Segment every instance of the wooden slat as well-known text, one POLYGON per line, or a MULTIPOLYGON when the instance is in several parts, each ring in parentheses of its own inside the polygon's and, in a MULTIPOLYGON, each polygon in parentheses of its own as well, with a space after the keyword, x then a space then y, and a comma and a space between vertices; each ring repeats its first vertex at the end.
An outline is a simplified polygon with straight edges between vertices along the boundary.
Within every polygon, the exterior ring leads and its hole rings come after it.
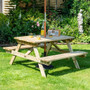
POLYGON ((9 2, 11 0, 5 0, 5 2, 9 2))
POLYGON ((17 5, 11 5, 7 4, 4 6, 9 7, 15 7, 17 5))
MULTIPOLYGON (((72 57, 74 64, 77 69, 81 69, 80 68, 79 64, 76 58, 74 57, 72 57)), ((70 52, 73 52, 73 49, 72 49, 70 41, 66 40, 66 42, 70 52)))
POLYGON ((10 9, 12 9, 16 7, 16 5, 10 5, 10 0, 4 0, 4 5, 3 9, 4 7, 3 12, 4 14, 8 14, 10 9))
MULTIPOLYGON (((16 57, 16 55, 13 55, 11 59, 10 64, 14 64, 13 63, 16 57)), ((18 44, 16 50, 15 48, 15 52, 18 52, 21 46, 21 44, 18 44)))
POLYGON ((11 54, 21 57, 27 59, 37 62, 41 62, 38 60, 37 59, 37 58, 33 56, 29 55, 26 55, 22 53, 14 51, 12 51, 11 54))
MULTIPOLYGON (((14 50, 18 47, 16 46, 12 46, 8 47, 4 47, 2 48, 9 51, 14 50)), ((32 48, 32 46, 28 45, 22 45, 20 49, 25 49, 32 48)))
MULTIPOLYGON (((38 64, 38 65, 40 69, 40 71, 43 77, 47 77, 46 76, 43 65, 39 63, 38 64)), ((40 56, 38 51, 37 48, 33 48, 34 50, 34 52, 36 56, 37 60, 40 60, 40 56)))
POLYGON ((53 50, 57 49, 59 51, 63 53, 68 52, 68 51, 63 50, 58 47, 55 43, 51 43, 54 45, 55 49, 53 48, 52 47, 53 50))
POLYGON ((51 37, 47 36, 45 37, 47 38, 41 37, 41 40, 37 40, 37 36, 35 36, 32 38, 29 37, 29 36, 15 37, 14 39, 18 40, 16 41, 21 41, 29 43, 35 43, 33 44, 38 43, 51 42, 61 40, 69 40, 67 39, 72 40, 75 38, 70 36, 65 36, 61 35, 57 37, 55 36, 51 37))
POLYGON ((50 43, 48 43, 48 46, 46 50, 46 54, 47 56, 51 48, 52 44, 50 43))
MULTIPOLYGON (((14 50, 18 47, 16 46, 12 46, 8 47, 4 47, 2 48, 8 51, 14 50)), ((22 45, 20 49, 28 49, 33 47, 34 46, 28 45, 22 45)), ((38 44, 38 47, 42 47, 43 49, 44 45, 42 42, 39 46, 38 44)))
POLYGON ((76 56, 85 55, 88 53, 86 52, 78 51, 74 51, 76 52, 67 53, 55 55, 44 57, 41 58, 41 61, 50 62, 50 61, 54 61, 67 58, 75 56, 74 57, 76 56))
POLYGON ((32 48, 28 51, 27 52, 25 55, 29 55, 33 50, 33 48, 32 48))
POLYGON ((50 63, 46 62, 41 62, 39 56, 38 58, 30 55, 25 54, 20 52, 12 51, 11 54, 13 54, 13 55, 21 57, 32 61, 38 62, 40 64, 50 65, 50 63))
POLYGON ((5 8, 5 10, 9 8, 9 9, 13 9, 15 7, 13 6, 5 6, 4 10, 5 8))
POLYGON ((65 53, 69 52, 69 51, 61 49, 58 50, 58 49, 52 47, 51 50, 53 51, 65 53))

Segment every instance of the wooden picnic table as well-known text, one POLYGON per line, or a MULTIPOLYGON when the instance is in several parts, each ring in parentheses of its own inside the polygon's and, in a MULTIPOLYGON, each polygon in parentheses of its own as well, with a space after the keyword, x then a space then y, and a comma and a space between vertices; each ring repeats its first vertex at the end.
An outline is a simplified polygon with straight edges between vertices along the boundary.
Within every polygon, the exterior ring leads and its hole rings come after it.
POLYGON ((18 44, 16 48, 16 46, 12 47, 5 47, 3 48, 9 51, 10 51, 11 55, 12 53, 13 55, 11 59, 10 64, 12 64, 16 57, 17 56, 30 60, 37 62, 41 73, 43 77, 46 77, 45 71, 43 66, 42 64, 48 65, 52 64, 50 63, 57 60, 61 60, 66 58, 70 58, 70 57, 72 58, 76 68, 80 69, 80 67, 75 57, 76 56, 80 56, 88 54, 85 52, 78 51, 74 52, 72 48, 70 43, 74 38, 75 37, 67 36, 62 36, 64 35, 49 37, 48 35, 45 37, 41 36, 41 39, 39 40, 38 41, 37 36, 35 36, 32 38, 29 37, 31 36, 27 36, 15 37, 14 40, 15 38, 18 44), (47 50, 46 54, 48 55, 48 52, 51 50, 56 51, 64 53, 63 54, 53 55, 44 57, 40 57, 38 49, 36 48, 41 47, 43 46, 41 45, 45 43, 47 43, 47 50), (63 50, 58 47, 56 42, 58 41, 62 41, 66 42, 67 46, 68 46, 69 52, 63 50), (27 47, 26 48, 28 47, 29 49, 26 54, 19 52, 19 49, 23 48, 27 47), (35 54, 35 57, 30 55, 30 54, 33 50, 35 54), (55 47, 52 47, 53 46, 55 47))

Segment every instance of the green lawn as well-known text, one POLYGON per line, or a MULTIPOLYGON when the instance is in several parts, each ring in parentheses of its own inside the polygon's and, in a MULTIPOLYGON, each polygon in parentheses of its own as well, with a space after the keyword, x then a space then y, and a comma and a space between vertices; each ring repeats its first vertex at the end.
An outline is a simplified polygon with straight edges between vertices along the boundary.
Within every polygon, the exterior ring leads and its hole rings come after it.
MULTIPOLYGON (((46 70, 47 76, 47 78, 42 77, 40 72, 39 69, 38 69, 34 66, 38 64, 37 63, 26 60, 22 58, 17 57, 13 65, 9 65, 9 61, 10 61, 12 55, 11 55, 7 53, 0 47, 0 90, 90 90, 90 45, 72 45, 73 49, 75 50, 79 50, 88 52, 88 54, 85 58, 77 57, 79 63, 81 68, 80 70, 76 69, 73 63, 72 59, 66 59, 54 62, 52 64, 54 67, 54 69, 48 70, 46 70)), ((66 45, 60 45, 61 48, 66 49, 67 49, 66 45)), ((42 51, 43 53, 43 50, 39 48, 40 54, 41 55, 42 51)), ((56 52, 52 52, 52 51, 48 54, 56 54, 56 52)), ((26 50, 21 50, 21 52, 26 52, 26 50)), ((33 51, 32 54, 34 54, 33 51)))

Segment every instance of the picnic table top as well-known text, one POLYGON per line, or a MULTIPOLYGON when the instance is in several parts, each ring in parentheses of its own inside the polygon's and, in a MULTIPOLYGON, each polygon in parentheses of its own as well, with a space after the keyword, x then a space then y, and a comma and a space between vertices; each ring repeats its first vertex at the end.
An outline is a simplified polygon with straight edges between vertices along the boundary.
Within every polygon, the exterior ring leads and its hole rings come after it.
POLYGON ((32 43, 38 43, 51 42, 61 40, 73 40, 74 38, 75 37, 61 35, 59 36, 54 36, 50 37, 47 35, 46 37, 42 36, 39 36, 42 38, 39 40, 37 39, 38 35, 34 36, 32 37, 34 38, 30 38, 30 36, 26 36, 16 37, 13 38, 16 39, 18 41, 20 41, 32 43))

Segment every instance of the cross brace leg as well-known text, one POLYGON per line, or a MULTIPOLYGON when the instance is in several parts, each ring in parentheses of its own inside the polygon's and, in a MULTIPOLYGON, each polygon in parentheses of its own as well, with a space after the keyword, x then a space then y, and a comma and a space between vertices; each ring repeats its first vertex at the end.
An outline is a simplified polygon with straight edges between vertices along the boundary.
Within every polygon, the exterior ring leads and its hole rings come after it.
MULTIPOLYGON (((46 77, 45 71, 43 65, 39 63, 38 63, 41 74, 43 77, 46 77)), ((32 48, 34 49, 34 52, 37 58, 38 61, 40 57, 40 56, 38 51, 36 47, 32 48)))
MULTIPOLYGON (((74 64, 77 69, 80 69, 80 67, 78 63, 78 62, 75 57, 72 57, 74 64)), ((70 52, 73 52, 71 45, 69 41, 66 41, 68 47, 70 52)))
POLYGON ((47 52, 46 50, 46 54, 47 56, 51 48, 52 44, 50 43, 48 43, 47 52))
MULTIPOLYGON (((11 59, 10 64, 12 65, 16 57, 16 55, 13 55, 11 59)), ((21 44, 18 44, 16 50, 15 49, 16 52, 19 51, 19 50, 21 46, 21 44)))

